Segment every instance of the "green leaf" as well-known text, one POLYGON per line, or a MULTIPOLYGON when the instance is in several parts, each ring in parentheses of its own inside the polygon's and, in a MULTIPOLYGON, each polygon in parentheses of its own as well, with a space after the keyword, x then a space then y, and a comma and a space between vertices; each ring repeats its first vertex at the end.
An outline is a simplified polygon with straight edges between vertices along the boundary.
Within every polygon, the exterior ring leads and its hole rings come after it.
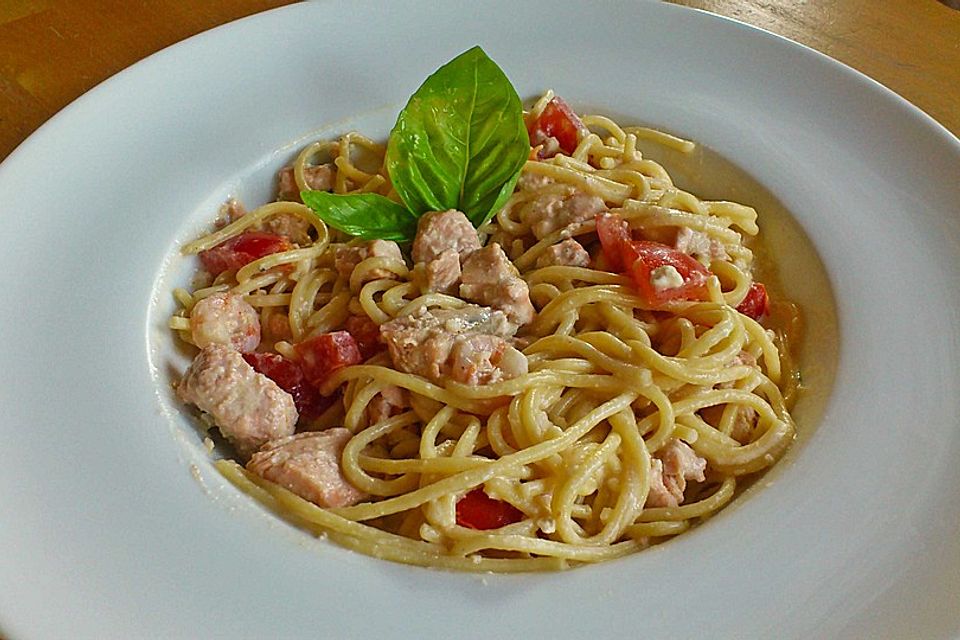
POLYGON ((530 149, 519 97, 503 71, 478 47, 474 47, 449 62, 429 77, 414 94, 399 115, 388 142, 387 166, 394 187, 407 207, 417 215, 433 210, 460 209, 477 227, 489 219, 510 196, 530 149))
POLYGON ((329 226, 351 235, 366 239, 382 239, 403 242, 412 241, 417 231, 417 217, 403 206, 381 195, 369 193, 340 195, 322 191, 302 191, 301 196, 304 203, 312 209, 329 226))

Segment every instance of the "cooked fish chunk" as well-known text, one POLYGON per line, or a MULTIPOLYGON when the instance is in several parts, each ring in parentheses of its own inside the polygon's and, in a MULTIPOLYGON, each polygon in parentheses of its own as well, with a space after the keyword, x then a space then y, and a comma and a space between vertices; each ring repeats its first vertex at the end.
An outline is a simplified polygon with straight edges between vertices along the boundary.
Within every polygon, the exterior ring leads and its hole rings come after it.
POLYGON ((289 238, 291 242, 301 246, 309 244, 312 240, 310 233, 312 226, 307 220, 297 215, 289 213, 281 212, 265 219, 260 226, 262 230, 289 238))
MULTIPOLYGON (((356 267, 364 260, 375 257, 385 258, 403 263, 403 257, 400 249, 396 242, 386 240, 376 239, 363 244, 338 246, 335 251, 335 267, 342 277, 349 278, 356 267)), ((396 274, 388 268, 374 268, 364 275, 363 281, 375 280, 382 278, 396 278, 396 274)))
POLYGON ((539 256, 537 260, 537 267, 558 266, 566 266, 587 267, 590 263, 590 255, 582 245, 571 237, 550 247, 539 256))
POLYGON ((553 179, 547 176, 526 171, 520 174, 517 184, 517 188, 523 191, 537 191, 548 185, 554 183, 553 179))
POLYGON ((486 334, 462 334, 453 338, 447 361, 448 373, 453 380, 471 385, 479 385, 490 384, 522 375, 528 372, 528 364, 525 356, 500 337, 486 334))
POLYGON ((394 366, 401 370, 423 376, 439 384, 452 380, 472 385, 488 384, 527 373, 527 358, 508 343, 507 339, 517 329, 502 312, 471 305, 462 309, 429 311, 424 308, 416 313, 395 319, 381 326, 381 336, 387 344, 394 366))
POLYGON ((224 344, 211 344, 204 347, 194 360, 177 386, 176 392, 183 402, 194 405, 211 416, 221 433, 235 448, 240 458, 245 459, 266 442, 293 434, 298 418, 298 414, 292 396, 267 377, 257 372, 244 359, 240 352, 224 344))
POLYGON ((191 311, 190 320, 191 337, 195 345, 201 348, 211 344, 221 344, 230 346, 241 352, 253 352, 260 343, 261 329, 257 311, 239 295, 231 293, 218 293, 202 299, 197 302, 191 311))
POLYGON ((699 457, 685 442, 673 437, 657 452, 651 462, 650 475, 650 489, 646 502, 646 507, 675 507, 682 503, 688 480, 705 481, 706 459, 699 457))
POLYGON ((456 295, 461 276, 461 266, 460 257, 456 250, 450 249, 441 252, 438 257, 428 262, 419 262, 416 269, 421 281, 421 288, 424 293, 437 292, 456 295))
MULTIPOLYGON (((336 177, 336 166, 332 163, 304 167, 304 175, 307 185, 311 190, 328 191, 333 188, 336 177)), ((296 183, 293 165, 287 165, 281 169, 278 175, 278 199, 283 200, 301 202, 300 189, 296 183)))
POLYGON ((373 397, 367 405, 367 411, 369 424, 376 424, 385 420, 401 412, 410 406, 410 402, 406 390, 394 385, 388 385, 382 389, 382 391, 373 397))
POLYGON ((452 250, 457 252, 461 258, 480 248, 479 238, 476 230, 473 225, 462 212, 452 209, 446 211, 428 212, 422 215, 418 224, 418 229, 412 248, 412 257, 415 263, 428 262, 436 259, 445 251, 452 250))
POLYGON ((460 296, 465 299, 503 311, 511 322, 520 325, 531 322, 536 312, 530 300, 529 288, 498 243, 491 244, 472 253, 464 260, 461 278, 460 296))
POLYGON ((691 256, 708 266, 712 260, 726 260, 730 258, 721 242, 712 238, 706 233, 687 227, 680 227, 677 232, 676 238, 674 242, 674 248, 683 253, 691 256))
POLYGON ((745 444, 750 442, 757 424, 758 415, 755 409, 749 406, 740 406, 735 409, 732 430, 730 436, 739 442, 745 444))
POLYGON ((341 464, 342 451, 353 434, 345 428, 337 427, 318 432, 305 432, 268 442, 253 455, 247 465, 248 469, 267 480, 283 486, 306 500, 325 508, 350 506, 366 498, 366 494, 349 483, 343 474, 341 464))
POLYGON ((412 247, 412 257, 415 263, 414 272, 423 293, 438 292, 456 296, 460 281, 462 260, 480 247, 477 231, 462 212, 455 210, 428 212, 421 217, 418 226, 418 231, 412 247))
POLYGON ((530 226, 531 231, 537 239, 541 239, 552 232, 586 220, 592 219, 596 214, 608 209, 601 198, 578 191, 572 191, 566 194, 552 192, 544 194, 534 199, 522 208, 520 214, 521 220, 530 226))

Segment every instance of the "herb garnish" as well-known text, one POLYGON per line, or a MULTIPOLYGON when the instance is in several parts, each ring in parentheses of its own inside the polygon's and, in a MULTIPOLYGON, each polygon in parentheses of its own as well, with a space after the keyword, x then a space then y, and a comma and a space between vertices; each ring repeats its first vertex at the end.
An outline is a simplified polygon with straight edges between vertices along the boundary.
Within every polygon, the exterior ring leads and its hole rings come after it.
POLYGON ((418 217, 427 211, 460 209, 478 228, 498 211, 512 192, 530 150, 519 96, 502 70, 477 46, 456 57, 426 79, 399 114, 388 141, 386 164, 393 185, 402 200, 403 206, 377 194, 336 195, 325 192, 304 191, 301 198, 329 225, 353 236, 408 241, 414 239, 418 217))

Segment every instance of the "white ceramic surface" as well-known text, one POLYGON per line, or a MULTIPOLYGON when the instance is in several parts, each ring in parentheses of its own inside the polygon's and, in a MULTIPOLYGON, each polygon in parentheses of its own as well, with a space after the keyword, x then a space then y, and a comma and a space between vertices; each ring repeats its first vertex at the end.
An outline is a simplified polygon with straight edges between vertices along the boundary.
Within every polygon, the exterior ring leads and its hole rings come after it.
MULTIPOLYGON (((312 3, 277 10, 219 28, 157 54, 99 86, 42 127, 0 167, 0 438, 0 629, 11 638, 263 637, 703 637, 719 638, 952 637, 960 630, 960 268, 960 142, 922 113, 878 84, 815 52, 746 26, 675 6, 623 0, 606 4, 404 2, 312 3), (214 474, 191 426, 169 403, 170 337, 163 326, 171 286, 189 265, 176 255, 178 244, 198 231, 226 194, 265 198, 270 173, 319 128, 386 122, 431 70, 473 44, 482 44, 527 98, 550 86, 569 100, 668 128, 706 144, 751 174, 793 212, 819 255, 837 303, 839 326, 822 330, 837 375, 822 417, 765 485, 706 525, 676 540, 620 561, 552 575, 476 576, 417 569, 371 559, 311 538, 263 513, 214 474)), ((816 295, 795 266, 782 268, 800 299, 816 295)))

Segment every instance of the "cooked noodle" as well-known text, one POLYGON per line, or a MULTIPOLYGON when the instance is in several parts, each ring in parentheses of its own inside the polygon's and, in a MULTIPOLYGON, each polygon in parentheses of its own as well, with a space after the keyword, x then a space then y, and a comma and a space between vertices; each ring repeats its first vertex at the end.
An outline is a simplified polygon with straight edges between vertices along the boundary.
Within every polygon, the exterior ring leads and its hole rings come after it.
MULTIPOLYGON (((344 477, 372 498, 352 506, 324 509, 224 458, 215 465, 231 482, 275 512, 310 531, 365 554, 409 564, 481 571, 524 571, 553 569, 619 557, 683 532, 723 508, 736 495, 739 477, 770 467, 792 442, 795 428, 788 409, 797 388, 797 374, 781 333, 773 332, 736 310, 752 284, 753 255, 742 237, 758 234, 756 211, 739 203, 706 201, 676 187, 664 167, 642 156, 637 142, 665 145, 686 154, 694 144, 655 130, 621 126, 600 115, 582 118, 590 130, 573 153, 525 163, 522 185, 481 232, 481 244, 498 241, 528 284, 537 316, 517 333, 530 366, 527 374, 485 385, 437 384, 394 367, 387 352, 336 372, 321 391, 331 395, 342 387, 342 397, 307 428, 345 427, 354 433, 341 458, 344 477), (536 266, 538 258, 554 243, 573 236, 597 256, 596 225, 592 218, 536 239, 522 214, 525 206, 546 192, 569 193, 572 188, 598 196, 635 230, 652 237, 684 226, 707 235, 727 256, 711 262, 708 301, 673 301, 654 312, 638 296, 629 278, 599 267, 536 266), (673 439, 682 440, 707 461, 707 480, 688 486, 682 504, 675 507, 645 507, 654 455, 673 439), (493 499, 511 504, 525 517, 498 529, 478 530, 457 524, 456 502, 477 486, 493 499), (390 385, 407 390, 411 406, 381 422, 368 424, 368 402, 390 385), (757 419, 747 435, 734 434, 738 413, 750 409, 757 419)), ((334 268, 333 248, 352 240, 329 228, 304 204, 280 201, 257 208, 183 248, 185 253, 198 254, 280 213, 304 218, 313 228, 309 245, 266 256, 192 291, 174 292, 181 307, 169 325, 190 343, 189 313, 197 300, 226 290, 241 294, 258 310, 266 338, 263 348, 296 360, 292 344, 342 327, 349 316, 365 316, 378 325, 419 308, 459 308, 465 301, 439 293, 421 294, 412 269, 402 261, 379 257, 364 259, 347 279, 334 268), (394 277, 369 279, 374 270, 388 270, 394 277)), ((335 141, 310 144, 295 158, 294 175, 299 189, 308 190, 305 170, 323 160, 337 165, 334 193, 376 192, 397 200, 382 162, 385 147, 352 132, 335 141)), ((553 95, 548 92, 527 116, 534 118, 553 95)))

